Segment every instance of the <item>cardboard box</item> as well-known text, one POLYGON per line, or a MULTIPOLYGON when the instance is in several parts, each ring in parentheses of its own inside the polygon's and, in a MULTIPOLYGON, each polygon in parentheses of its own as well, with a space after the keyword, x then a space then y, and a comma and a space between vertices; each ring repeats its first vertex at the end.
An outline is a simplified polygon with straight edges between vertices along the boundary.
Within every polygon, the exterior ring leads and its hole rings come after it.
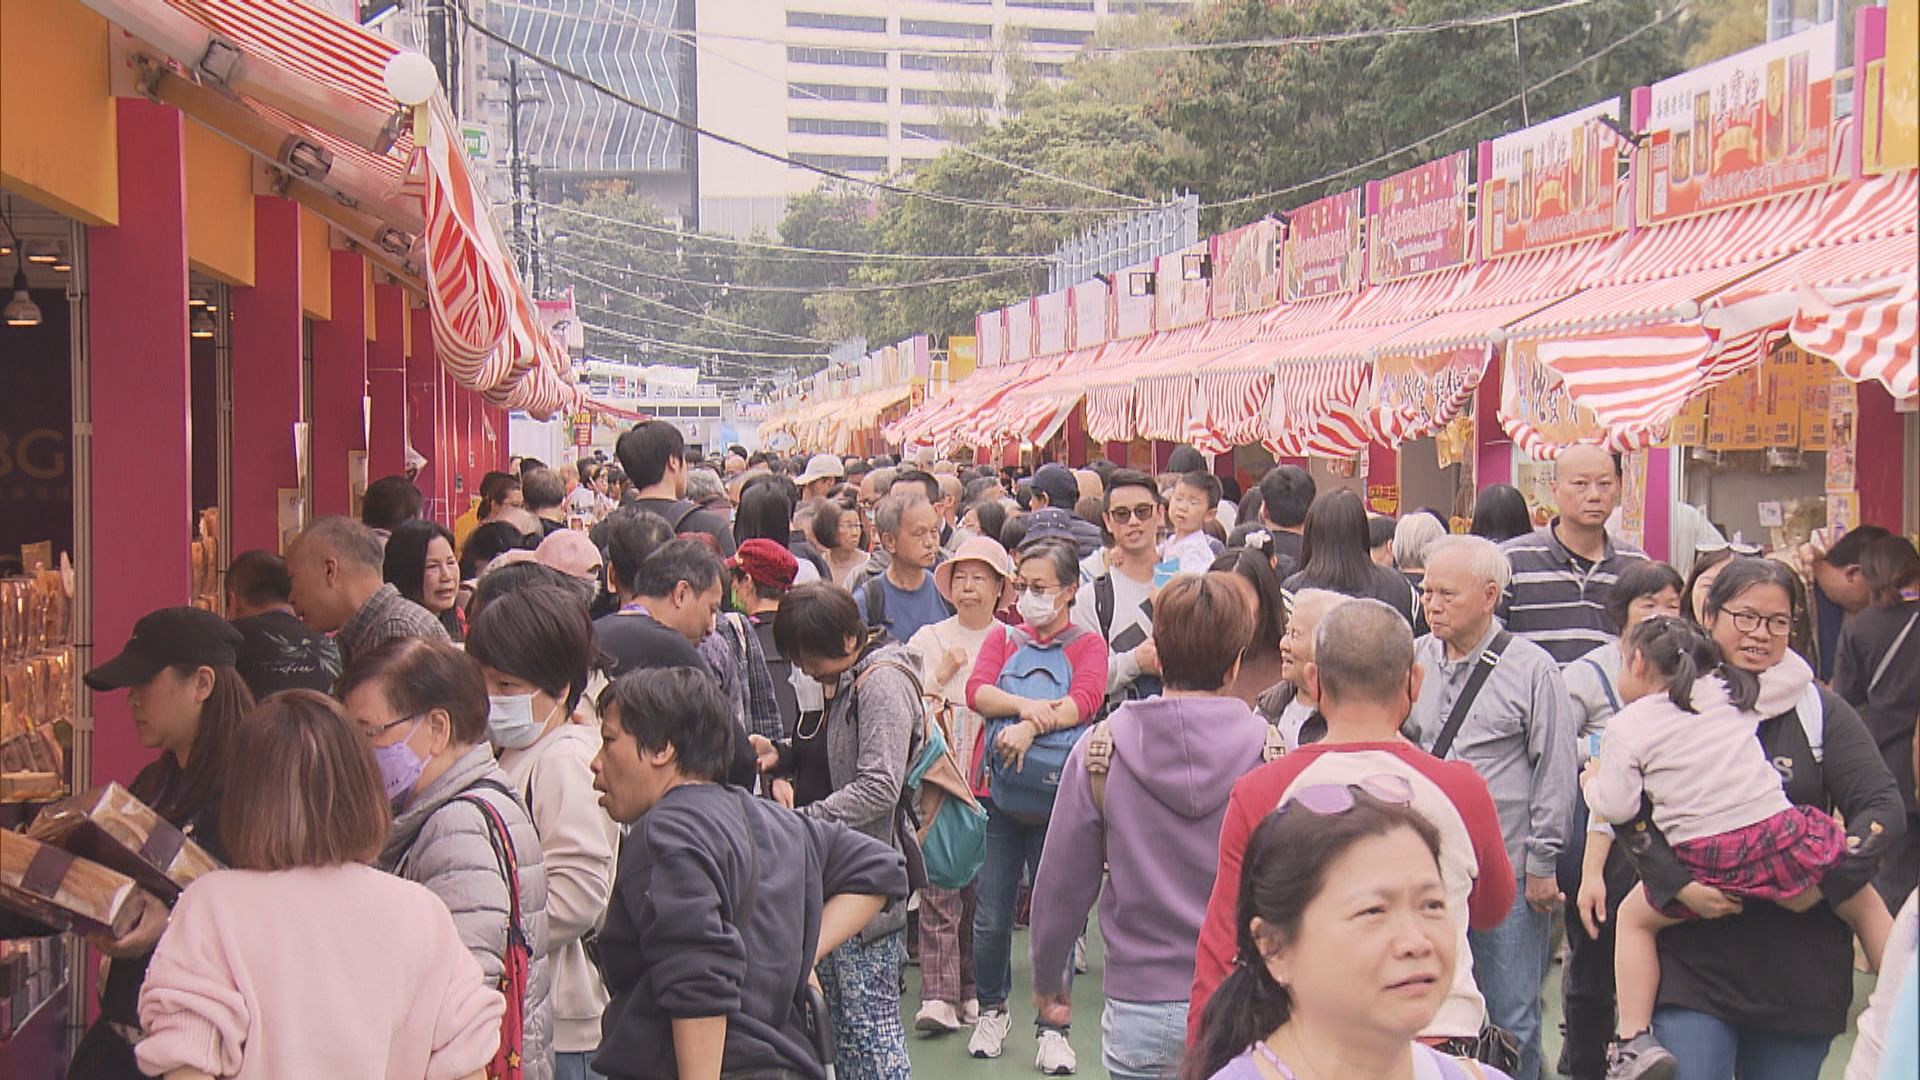
POLYGON ((212 856, 119 784, 110 783, 45 807, 28 830, 29 836, 118 871, 169 904, 192 881, 222 866, 212 856))

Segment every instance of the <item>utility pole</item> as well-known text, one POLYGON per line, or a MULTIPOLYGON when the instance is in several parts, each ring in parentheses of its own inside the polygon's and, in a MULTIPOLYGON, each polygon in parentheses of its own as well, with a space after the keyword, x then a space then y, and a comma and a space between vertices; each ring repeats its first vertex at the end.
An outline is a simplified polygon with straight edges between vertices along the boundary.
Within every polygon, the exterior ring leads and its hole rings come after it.
POLYGON ((530 234, 530 243, 527 250, 531 269, 530 275, 534 298, 543 296, 542 280, 544 268, 537 175, 538 165, 528 161, 524 166, 527 190, 533 195, 533 204, 528 215, 531 219, 530 234))
POLYGON ((519 254, 519 268, 523 276, 529 272, 529 250, 523 222, 524 191, 523 161, 520 131, 520 110, 521 104, 518 56, 510 56, 508 62, 507 90, 508 94, 509 124, 510 182, 512 194, 512 225, 514 242, 519 254))

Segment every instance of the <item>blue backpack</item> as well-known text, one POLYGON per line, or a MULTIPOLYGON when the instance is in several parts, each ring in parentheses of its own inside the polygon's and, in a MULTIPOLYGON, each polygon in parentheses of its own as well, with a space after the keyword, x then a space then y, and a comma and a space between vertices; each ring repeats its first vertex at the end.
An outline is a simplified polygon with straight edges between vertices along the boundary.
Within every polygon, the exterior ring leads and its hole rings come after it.
POLYGON ((949 742, 950 723, 933 698, 926 697, 916 670, 895 659, 879 659, 856 679, 852 689, 855 694, 868 676, 883 668, 894 668, 909 680, 924 706, 910 741, 907 772, 903 784, 897 822, 912 877, 916 855, 925 884, 958 890, 973 882, 986 857, 986 812, 971 793, 949 742))
MULTIPOLYGON (((1085 724, 1036 736, 1019 768, 1004 761, 993 749, 1000 733, 1020 720, 1014 717, 991 719, 985 733, 984 769, 993 804, 1003 812, 1027 824, 1043 824, 1049 819, 1068 756, 1085 731, 1085 724)), ((1066 647, 1086 631, 1072 625, 1050 641, 1042 645, 1021 629, 1007 630, 1016 646, 995 682, 997 689, 1026 698, 1045 701, 1067 698, 1074 676, 1066 647)))

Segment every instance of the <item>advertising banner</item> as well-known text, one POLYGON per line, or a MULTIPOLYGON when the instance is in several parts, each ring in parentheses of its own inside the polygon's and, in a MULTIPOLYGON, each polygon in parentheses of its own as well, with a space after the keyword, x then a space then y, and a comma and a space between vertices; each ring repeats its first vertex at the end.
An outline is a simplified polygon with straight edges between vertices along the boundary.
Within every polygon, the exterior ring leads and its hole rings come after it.
POLYGON ((1468 216, 1469 152, 1462 151, 1367 185, 1369 280, 1376 284, 1464 264, 1470 256, 1468 216))
POLYGON ((1356 189, 1311 202, 1291 212, 1284 250, 1283 291, 1288 303, 1320 296, 1342 294, 1360 286, 1363 268, 1361 189, 1356 189))
POLYGON ((1072 328, 1069 347, 1079 349, 1101 344, 1112 337, 1111 318, 1111 288, 1103 281, 1093 280, 1073 285, 1070 290, 1070 306, 1072 313, 1072 328))
POLYGON ((1490 259, 1614 234, 1624 228, 1615 185, 1623 142, 1602 120, 1620 121, 1618 101, 1608 100, 1481 144, 1481 215, 1483 257, 1490 259))
POLYGON ((1502 389, 1502 415, 1537 436, 1537 444, 1549 447, 1562 447, 1581 442, 1602 442, 1608 432, 1589 409, 1575 404, 1566 390, 1559 374, 1540 362, 1537 356, 1537 339, 1512 342, 1507 349, 1502 389))
POLYGON ((996 310, 976 316, 975 334, 977 365, 982 368, 997 366, 1005 361, 1004 312, 996 310))
POLYGON ((1912 46, 1920 37, 1920 0, 1889 0, 1884 8, 1863 8, 1858 11, 1856 96, 1862 175, 1874 175, 1920 166, 1920 51, 1912 46))
POLYGON ((1069 346, 1070 296, 1068 290, 1063 289, 1035 298, 1033 303, 1036 332, 1035 355, 1041 356, 1064 352, 1069 346))
POLYGON ((577 314, 572 286, 569 286, 565 294, 556 299, 535 300, 536 314, 540 325, 558 342, 570 352, 577 355, 585 351, 584 324, 577 314))
POLYGON ((1163 256, 1158 260, 1156 288, 1156 330, 1165 331, 1204 321, 1209 317, 1210 282, 1199 274, 1199 262, 1209 254, 1209 242, 1203 241, 1182 251, 1163 256))
POLYGON ((1270 217, 1213 238, 1213 317, 1220 318, 1261 310, 1276 303, 1279 277, 1277 260, 1278 224, 1270 217))
POLYGON ((979 365, 979 349, 977 337, 956 335, 947 338, 946 373, 949 382, 956 382, 973 373, 979 365))
POLYGON ((1033 357, 1034 337, 1033 306, 1031 300, 1025 300, 1005 308, 1005 327, 1007 355, 1008 362, 1018 362, 1033 357))
POLYGON ((1417 419, 1413 430, 1431 431, 1452 419, 1478 384, 1485 366, 1488 351, 1483 345, 1444 352, 1420 355, 1390 354, 1376 357, 1372 383, 1375 405, 1389 412, 1408 411, 1417 419))
POLYGON ((1641 150, 1648 165, 1640 174, 1642 220, 1651 223, 1677 219, 1825 183, 1831 178, 1830 143, 1832 138, 1836 24, 1828 22, 1655 84, 1651 89, 1646 122, 1648 138, 1641 150))
POLYGON ((900 344, 901 349, 906 359, 909 377, 922 384, 930 376, 932 357, 931 338, 927 335, 917 335, 900 344))
POLYGON ((1153 259, 1124 269, 1115 275, 1113 339, 1121 340, 1140 336, 1154 331, 1155 299, 1152 289, 1156 280, 1155 263, 1153 259))

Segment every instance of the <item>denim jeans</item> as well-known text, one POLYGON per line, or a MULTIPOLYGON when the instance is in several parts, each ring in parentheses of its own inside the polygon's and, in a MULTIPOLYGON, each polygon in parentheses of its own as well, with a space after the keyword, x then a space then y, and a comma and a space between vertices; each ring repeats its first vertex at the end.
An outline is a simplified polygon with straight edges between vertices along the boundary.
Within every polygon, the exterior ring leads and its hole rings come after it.
POLYGON ((1532 910, 1522 890, 1505 920, 1496 929, 1468 932, 1477 983, 1486 1001, 1490 1021, 1512 1033, 1521 1043, 1521 1059, 1512 1080, 1539 1080, 1541 1073, 1542 1039, 1542 989, 1549 963, 1550 915, 1532 910))
MULTIPOLYGON (((1025 871, 1037 872, 1047 832, 1046 825, 1027 825, 999 811, 990 800, 984 801, 988 812, 985 860, 977 878, 978 890, 973 939, 973 970, 979 1007, 983 1013, 1005 1007, 1011 994, 1011 945, 1017 892, 1025 871)), ((1072 972, 1070 964, 1066 976, 1070 984, 1072 972)))
POLYGON ((584 1052, 556 1052, 554 1076, 555 1080, 605 1080, 602 1076, 591 1069, 594 1051, 584 1052))
POLYGON ((1107 1073, 1115 1080, 1173 1080, 1178 1076, 1185 1045, 1189 1002, 1183 1001, 1137 1003, 1108 999, 1102 1015, 1102 1057, 1107 1073))
POLYGON ((1677 1061, 1676 1080, 1779 1080, 1818 1080, 1832 1041, 1831 1036, 1787 1034, 1732 1024, 1706 1013, 1674 1007, 1659 1007, 1654 1014, 1654 1034, 1677 1061))

